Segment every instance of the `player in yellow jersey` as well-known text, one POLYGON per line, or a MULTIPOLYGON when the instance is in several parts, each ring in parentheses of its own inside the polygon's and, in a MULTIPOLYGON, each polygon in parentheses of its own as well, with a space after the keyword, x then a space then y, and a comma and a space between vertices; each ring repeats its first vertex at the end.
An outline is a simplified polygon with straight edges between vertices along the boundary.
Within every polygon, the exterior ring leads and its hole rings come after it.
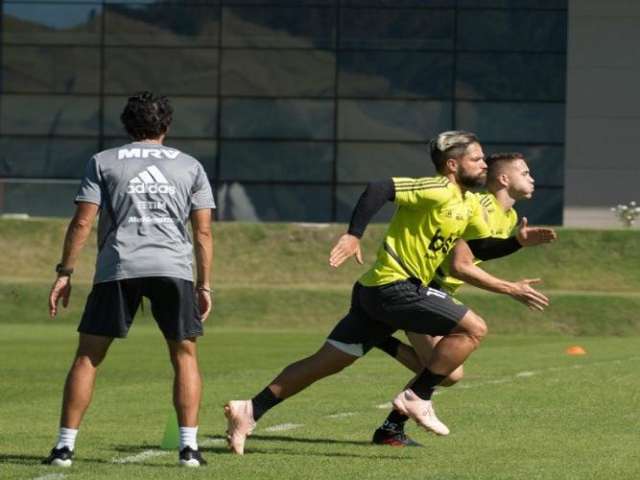
MULTIPOLYGON (((477 194, 492 237, 506 239, 513 234, 517 226, 518 216, 513 206, 517 200, 532 198, 534 190, 534 182, 524 156, 520 153, 497 153, 489 156, 486 161, 488 166, 486 192, 477 194)), ((408 332, 406 334, 412 346, 407 345, 394 337, 389 337, 378 347, 418 374, 430 358, 434 346, 441 337, 434 337, 408 332)), ((374 444, 394 446, 415 446, 419 445, 404 433, 404 424, 408 418, 393 409, 384 422, 375 432, 372 440, 374 444)), ((454 296, 464 282, 453 276, 450 270, 451 253, 437 269, 430 286, 454 296)), ((462 364, 441 382, 440 386, 452 386, 463 378, 462 364)), ((466 257, 466 262, 473 262, 477 265, 481 260, 466 257)))
MULTIPOLYGON (((337 267, 353 255, 361 260, 359 240, 372 217, 388 201, 394 201, 397 207, 374 266, 354 284, 350 311, 335 327, 322 347, 311 356, 289 365, 265 388, 252 399, 229 401, 225 408, 228 424, 228 442, 233 453, 242 454, 246 438, 262 415, 277 404, 319 380, 342 370, 399 329, 426 335, 443 337, 436 345, 423 371, 393 400, 394 408, 415 420, 424 428, 442 435, 449 434, 447 427, 439 421, 433 410, 430 399, 436 385, 464 362, 485 336, 487 328, 482 318, 443 292, 426 286, 433 280, 436 269, 459 238, 473 238, 468 244, 478 258, 490 258, 511 253, 523 245, 550 241, 554 233, 548 229, 520 228, 516 238, 492 239, 477 196, 467 190, 485 183, 487 169, 482 149, 475 135, 465 132, 443 132, 431 142, 431 157, 440 175, 416 179, 400 178, 370 183, 357 204, 347 233, 341 237, 330 258, 330 265, 337 267), (491 257, 484 256, 485 251, 493 252, 491 257)), ((529 285, 529 281, 510 282, 498 279, 478 269, 468 271, 469 278, 485 288, 514 296, 533 308, 544 309, 548 304, 548 299, 529 285)))

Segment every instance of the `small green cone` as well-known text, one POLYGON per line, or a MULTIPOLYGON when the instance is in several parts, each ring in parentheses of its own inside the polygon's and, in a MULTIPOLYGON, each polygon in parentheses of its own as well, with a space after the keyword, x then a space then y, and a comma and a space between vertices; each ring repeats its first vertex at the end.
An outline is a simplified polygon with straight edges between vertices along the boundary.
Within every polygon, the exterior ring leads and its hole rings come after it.
POLYGON ((167 419, 163 438, 161 443, 160 448, 166 450, 176 450, 179 446, 179 429, 176 412, 172 410, 167 419))

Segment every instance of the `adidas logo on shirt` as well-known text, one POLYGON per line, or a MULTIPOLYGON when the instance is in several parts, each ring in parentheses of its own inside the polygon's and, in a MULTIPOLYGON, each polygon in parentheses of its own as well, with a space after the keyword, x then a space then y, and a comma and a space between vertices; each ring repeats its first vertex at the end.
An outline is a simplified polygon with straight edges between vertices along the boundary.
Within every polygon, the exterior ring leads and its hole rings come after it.
POLYGON ((166 178, 162 173, 155 165, 151 165, 139 173, 132 179, 129 181, 127 194, 143 194, 147 193, 154 194, 167 194, 174 195, 176 192, 176 188, 172 185, 170 185, 166 178))

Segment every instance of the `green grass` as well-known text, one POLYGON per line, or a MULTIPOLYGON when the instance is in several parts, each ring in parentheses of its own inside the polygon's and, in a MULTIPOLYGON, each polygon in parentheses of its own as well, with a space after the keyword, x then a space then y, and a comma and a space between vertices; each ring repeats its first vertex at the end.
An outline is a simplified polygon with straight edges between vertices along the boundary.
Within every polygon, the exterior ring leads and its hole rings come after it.
POLYGON ((18 324, 0 325, 0 349, 2 356, 0 410, 0 479, 34 478, 50 473, 63 473, 67 479, 132 478, 182 478, 349 479, 353 478, 516 479, 635 479, 640 473, 636 455, 640 378, 636 373, 640 365, 636 338, 589 337, 578 340, 589 352, 585 357, 568 357, 563 350, 577 340, 564 336, 499 335, 491 337, 466 365, 467 376, 459 386, 444 390, 434 399, 440 416, 451 426, 452 434, 446 438, 432 437, 411 425, 408 431, 426 447, 421 449, 395 449, 368 445, 369 437, 387 413, 376 406, 388 402, 409 376, 407 371, 377 351, 340 374, 325 380, 274 409, 262 419, 254 436, 249 439, 245 457, 232 457, 220 443, 225 427, 221 406, 227 399, 248 397, 263 387, 285 364, 313 351, 323 340, 322 332, 297 330, 217 327, 212 324, 198 346, 205 385, 199 436, 211 466, 196 472, 177 469, 175 451, 124 466, 112 462, 148 450, 157 450, 171 406, 170 393, 171 373, 161 335, 148 319, 141 319, 127 340, 115 343, 99 374, 94 400, 77 439, 77 460, 70 470, 59 471, 37 464, 55 438, 62 383, 76 343, 71 325, 18 324), (286 423, 303 424, 301 428, 279 432, 267 432, 268 427, 286 423), (338 413, 353 414, 342 418, 329 417, 338 413))
MULTIPOLYGON (((158 448, 171 407, 171 372, 165 345, 146 308, 137 318, 128 340, 115 342, 98 378, 95 396, 78 438, 77 460, 71 470, 57 470, 38 465, 55 439, 62 385, 75 348, 75 330, 90 286, 96 239, 91 240, 78 265, 70 307, 54 320, 47 319, 47 295, 67 222, 62 220, 0 221, 0 333, 0 479, 35 478, 53 474, 59 479, 139 478, 336 479, 368 478, 465 479, 640 479, 637 456, 640 392, 638 337, 640 330, 640 234, 636 231, 559 230, 560 241, 550 246, 524 250, 508 258, 484 264, 486 268, 506 278, 543 277, 542 289, 553 301, 544 314, 529 311, 507 298, 465 288, 460 297, 488 321, 490 337, 465 365, 466 379, 453 389, 444 389, 435 399, 438 414, 453 430, 448 438, 434 438, 412 426, 409 433, 426 446, 420 450, 373 447, 367 442, 387 412, 376 407, 389 401, 410 377, 406 370, 376 350, 345 372, 320 382, 267 414, 247 446, 247 455, 241 458, 228 454, 221 442, 225 427, 221 406, 229 399, 251 397, 286 365, 314 351, 348 307, 351 284, 365 268, 352 262, 337 271, 327 267, 328 251, 345 226, 310 227, 272 224, 215 224, 216 260, 214 268, 216 308, 199 343, 201 367, 205 384, 199 436, 211 466, 196 472, 177 469, 175 452, 152 456, 142 461, 119 465, 113 461, 158 448), (570 358, 563 351, 574 343, 584 346, 589 355, 570 358), (268 427, 285 423, 304 424, 295 430, 268 432, 268 427)), ((372 261, 384 227, 372 226, 363 242, 367 262, 372 261)))
MULTIPOLYGON (((365 267, 349 262, 336 271, 328 266, 329 251, 341 233, 345 231, 345 225, 335 225, 306 227, 295 224, 260 224, 220 223, 214 225, 215 252, 214 281, 215 285, 268 285, 298 286, 337 285, 350 286, 357 277, 363 273, 365 267)), ((510 279, 542 277, 548 289, 623 292, 636 292, 640 290, 640 230, 595 231, 591 230, 559 229, 560 240, 552 245, 525 249, 507 258, 486 263, 486 268, 510 279)), ((49 280, 52 276, 53 266, 59 261, 63 237, 67 221, 52 219, 35 219, 30 221, 0 220, 0 250, 11 254, 0 256, 0 275, 11 280, 24 279, 49 280)), ((95 258, 95 238, 91 237, 81 257, 74 276, 76 281, 90 282, 95 258)), ((362 241, 366 263, 373 262, 385 225, 371 225, 362 241)))

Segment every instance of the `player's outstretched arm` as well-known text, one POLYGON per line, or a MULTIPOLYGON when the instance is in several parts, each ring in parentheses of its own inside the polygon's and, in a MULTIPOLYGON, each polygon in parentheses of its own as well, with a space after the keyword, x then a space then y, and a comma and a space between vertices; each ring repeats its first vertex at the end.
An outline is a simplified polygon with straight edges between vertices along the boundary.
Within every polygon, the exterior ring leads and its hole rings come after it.
POLYGON ((213 258, 213 239, 211 226, 212 216, 210 208, 194 209, 191 214, 191 222, 194 240, 194 251, 196 262, 196 270, 197 274, 196 287, 196 293, 202 322, 206 320, 213 307, 211 283, 211 266, 213 258))
MULTIPOLYGON (((62 257, 60 264, 63 271, 72 272, 78 257, 90 233, 96 217, 99 210, 99 206, 93 203, 85 202, 78 202, 74 216, 69 224, 65 237, 63 248, 62 257)), ((49 297, 49 312, 51 319, 57 315, 59 301, 62 300, 62 304, 66 308, 69 302, 71 291, 70 273, 59 275, 52 286, 49 297)))
POLYGON ((359 199, 353 212, 347 233, 341 236, 336 244, 331 251, 330 256, 329 263, 332 267, 336 268, 343 264, 347 259, 354 256, 358 263, 363 264, 362 251, 361 252, 360 240, 373 216, 378 212, 387 201, 393 201, 395 197, 395 187, 392 179, 388 179, 381 181, 373 182, 369 183, 367 187, 359 199))
POLYGON ((554 229, 545 227, 528 227, 528 221, 526 217, 523 217, 518 227, 516 234, 516 238, 520 245, 524 247, 534 246, 547 243, 551 243, 557 239, 557 235, 554 229))
POLYGON ((458 240, 453 250, 450 268, 453 276, 472 285, 492 292, 505 294, 526 305, 531 309, 541 311, 549 305, 549 299, 543 294, 534 289, 531 285, 540 282, 540 279, 524 279, 514 282, 509 281, 495 277, 477 266, 474 262, 474 256, 470 248, 464 240, 458 240))

